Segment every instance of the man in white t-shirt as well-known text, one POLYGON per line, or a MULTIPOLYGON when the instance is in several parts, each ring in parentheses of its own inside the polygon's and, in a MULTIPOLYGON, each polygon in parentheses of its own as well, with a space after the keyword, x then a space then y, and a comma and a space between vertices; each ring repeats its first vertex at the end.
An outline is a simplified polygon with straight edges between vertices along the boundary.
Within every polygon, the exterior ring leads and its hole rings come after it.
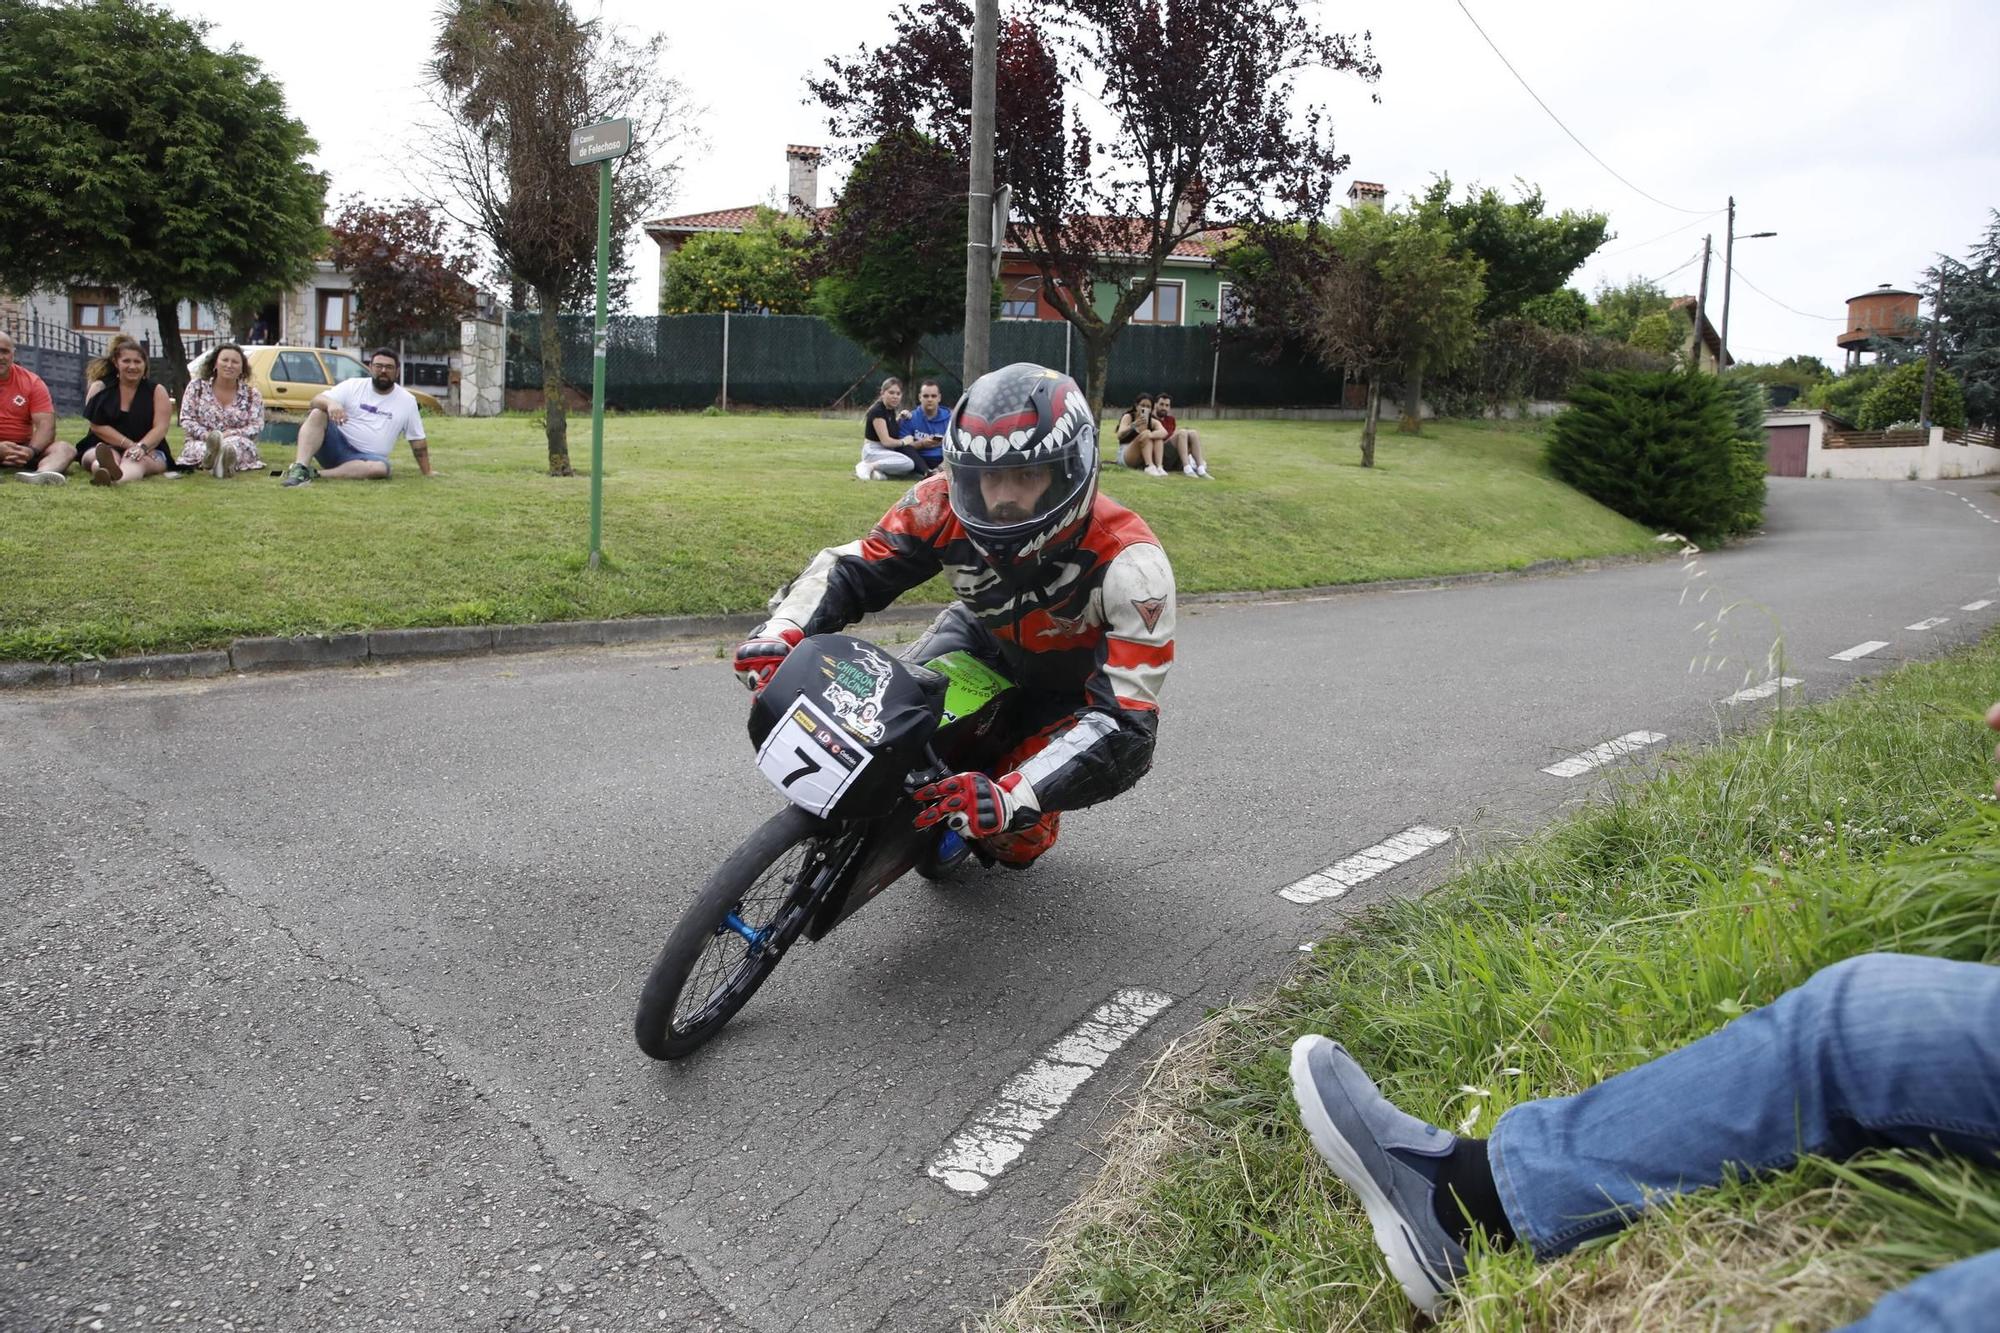
POLYGON ((417 399, 398 384, 399 362, 394 350, 380 347, 369 355, 369 377, 346 380, 315 396, 310 413, 300 427, 296 460, 287 470, 282 485, 289 487, 307 484, 316 479, 387 479, 391 472, 390 454, 398 436, 406 437, 421 473, 434 476, 417 399))

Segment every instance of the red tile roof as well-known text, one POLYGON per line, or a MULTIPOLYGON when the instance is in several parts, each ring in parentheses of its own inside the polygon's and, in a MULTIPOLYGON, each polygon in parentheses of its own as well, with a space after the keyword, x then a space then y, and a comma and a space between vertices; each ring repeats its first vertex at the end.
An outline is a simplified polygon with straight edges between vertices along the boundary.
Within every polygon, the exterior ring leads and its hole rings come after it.
MULTIPOLYGON (((750 205, 648 220, 642 225, 649 234, 667 234, 685 232, 740 232, 752 222, 761 206, 750 205)), ((1172 258, 1207 260, 1231 238, 1233 230, 1227 227, 1216 227, 1178 242, 1170 252, 1172 258)), ((1130 224, 1127 232, 1130 249, 1121 253, 1137 256, 1145 247, 1144 226, 1135 222, 1130 224)), ((1016 251, 1024 249, 1019 239, 1020 227, 1011 227, 1006 249, 1016 251)), ((832 208, 822 208, 817 211, 822 221, 831 215, 832 208)))
POLYGON ((785 150, 787 157, 795 155, 806 156, 816 159, 822 155, 823 150, 817 146, 793 145, 787 144, 785 150))

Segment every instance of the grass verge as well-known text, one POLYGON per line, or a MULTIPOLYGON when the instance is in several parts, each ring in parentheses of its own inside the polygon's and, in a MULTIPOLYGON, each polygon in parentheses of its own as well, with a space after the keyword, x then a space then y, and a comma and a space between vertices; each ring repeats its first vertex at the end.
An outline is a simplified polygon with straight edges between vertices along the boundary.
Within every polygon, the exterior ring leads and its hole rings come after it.
MULTIPOLYGON (((264 474, 222 483, 200 476, 116 488, 0 486, 0 560, 10 572, 0 603, 0 657, 51 660, 219 646, 235 636, 445 624, 480 624, 755 610, 819 548, 858 538, 901 492, 853 480, 857 423, 786 415, 710 416, 618 416, 607 420, 603 569, 586 570, 589 480, 543 477, 539 428, 525 417, 428 421, 438 478, 425 482, 404 452, 389 483, 322 484, 288 491, 264 474)), ((1536 430, 1502 423, 1434 423, 1423 437, 1385 436, 1377 469, 1361 470, 1352 423, 1234 421, 1205 424, 1217 480, 1155 479, 1115 467, 1104 476, 1105 491, 1142 512, 1170 551, 1182 591, 1268 590, 1523 567, 1539 561, 1649 551, 1651 535, 1547 476, 1536 430)), ((571 422, 577 461, 588 461, 588 423, 571 422)), ((266 462, 282 467, 288 452, 271 447, 266 462)), ((941 582, 919 595, 943 601, 941 582)))
MULTIPOLYGON (((1466 865, 1433 894, 1373 907, 1317 947, 1274 997, 1216 1015, 1163 1061, 1113 1142, 1101 1180, 1060 1223, 1042 1271, 993 1319, 989 1330, 1405 1329, 1413 1315, 1381 1264, 1364 1217, 1310 1148, 1288 1093, 1287 1046, 1302 1031, 1335 1033, 1405 1109, 1463 1133, 1484 1134, 1512 1103, 1575 1091, 1694 1039, 1842 958, 1876 949, 2000 961, 2000 814, 1991 803, 1990 738, 1980 719, 2000 680, 2000 635, 1943 661, 1906 667, 1825 704, 1778 714, 1766 730, 1675 761, 1506 853, 1466 865)), ((1688 1197, 1611 1240, 1542 1266, 1517 1253, 1481 1257, 1442 1327, 1470 1329, 1827 1328, 1857 1317, 1882 1292, 1927 1269, 2000 1245, 2000 1178, 1954 1163, 1882 1155, 1843 1166, 1811 1161, 1783 1176, 1688 1197)))

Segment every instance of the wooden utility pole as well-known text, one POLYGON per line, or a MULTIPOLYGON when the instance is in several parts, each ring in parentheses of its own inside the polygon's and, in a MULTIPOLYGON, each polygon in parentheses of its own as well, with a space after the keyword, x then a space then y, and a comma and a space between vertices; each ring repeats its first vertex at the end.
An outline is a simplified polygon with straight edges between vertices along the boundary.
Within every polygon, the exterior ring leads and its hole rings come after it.
POLYGON ((962 377, 966 389, 990 368, 991 296, 993 280, 992 248, 997 242, 993 204, 993 166, 997 52, 997 0, 976 0, 974 22, 974 53, 972 79, 971 165, 967 204, 967 247, 962 377))
POLYGON ((1932 425, 1933 394, 1936 370, 1936 344, 1940 317, 1939 304, 1934 298, 1932 320, 1926 337, 1925 352, 1925 370, 1920 407, 1920 425, 1927 433, 1932 425))
POLYGON ((1728 197, 1725 249, 1724 284, 1717 364, 1718 374, 1724 369, 1727 355, 1730 303, 1733 269, 1733 251, 1735 209, 1733 195, 1728 197))
POLYGON ((1701 276, 1693 314, 1693 358, 1690 364, 1693 370, 1698 371, 1702 346, 1702 326, 1704 322, 1710 261, 1712 246, 1712 234, 1704 236, 1701 276))

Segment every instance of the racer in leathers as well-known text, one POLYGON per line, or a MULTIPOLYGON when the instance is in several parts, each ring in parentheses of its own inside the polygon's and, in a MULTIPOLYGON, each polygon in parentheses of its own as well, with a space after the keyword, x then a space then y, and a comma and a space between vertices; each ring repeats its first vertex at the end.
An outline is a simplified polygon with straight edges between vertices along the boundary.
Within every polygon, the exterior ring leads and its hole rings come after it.
POLYGON ((946 822, 1005 865, 1025 866, 1055 843, 1062 811, 1094 805, 1123 793, 1150 769, 1156 737, 1159 693, 1174 657, 1175 585, 1168 558, 1142 518, 1097 491, 1098 447, 1094 416, 1084 395, 1069 375, 1020 362, 978 378, 955 407, 944 439, 945 472, 916 484, 861 541, 821 551, 800 575, 772 596, 769 618, 735 651, 734 668, 751 690, 761 690, 786 654, 806 636, 840 630, 943 571, 957 597, 904 656, 920 663, 963 649, 994 663, 1019 686, 1029 735, 988 773, 960 773, 917 790, 919 828, 946 822))

